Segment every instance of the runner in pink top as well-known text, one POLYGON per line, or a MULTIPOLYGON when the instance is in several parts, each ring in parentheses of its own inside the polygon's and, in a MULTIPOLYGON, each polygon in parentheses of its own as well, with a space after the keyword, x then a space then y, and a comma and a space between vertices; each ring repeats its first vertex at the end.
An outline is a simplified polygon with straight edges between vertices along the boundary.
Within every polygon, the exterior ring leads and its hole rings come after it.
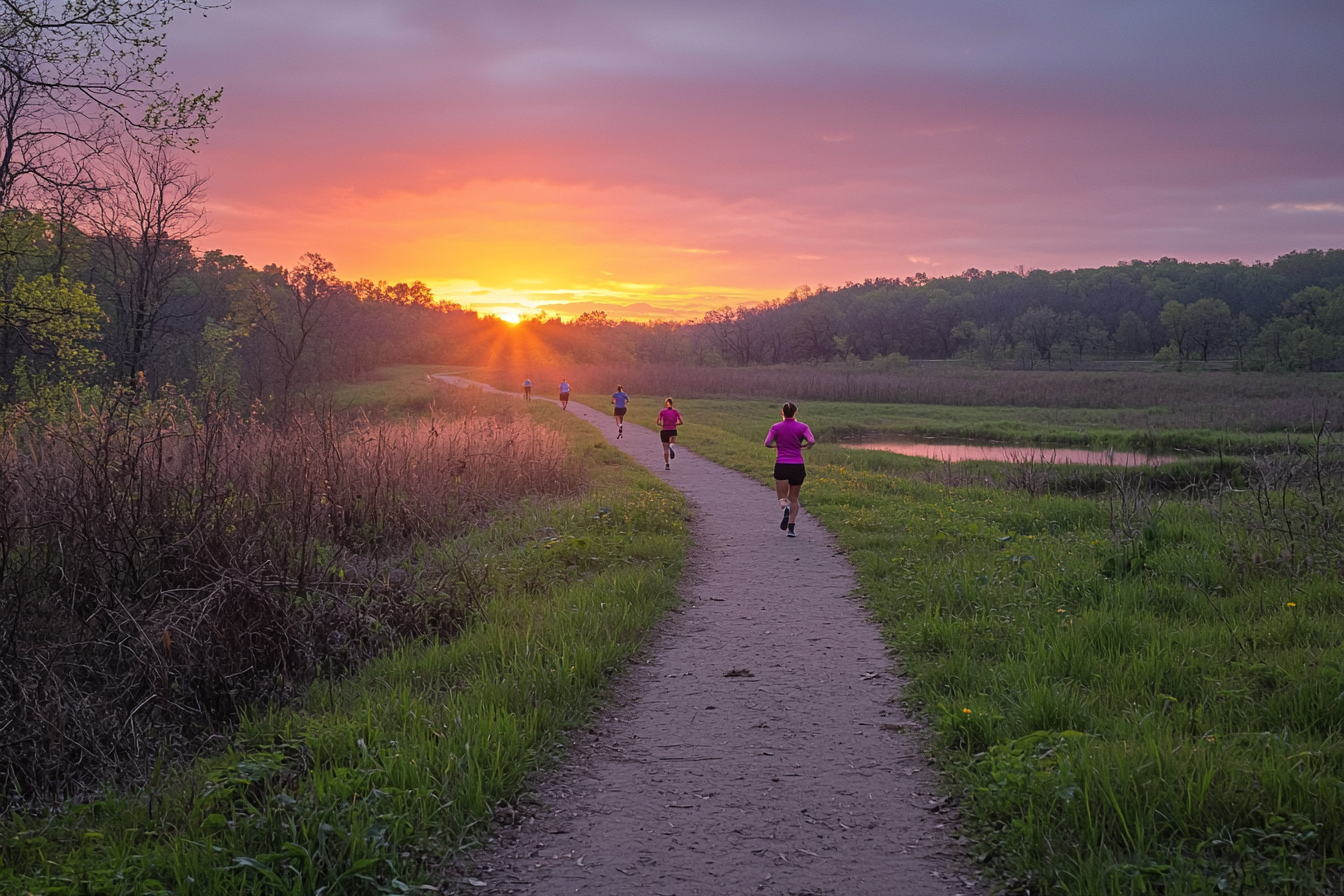
POLYGON ((801 449, 813 447, 815 439, 809 427, 795 419, 797 408, 793 402, 786 402, 782 407, 782 420, 771 427, 764 443, 766 447, 775 447, 777 452, 774 476, 779 504, 783 511, 780 529, 787 530, 788 537, 795 537, 795 525, 799 511, 799 494, 806 475, 801 449))
POLYGON ((657 420, 660 427, 660 437, 662 442, 666 470, 670 470, 670 459, 675 459, 675 441, 677 434, 677 426, 683 422, 681 415, 673 406, 673 399, 669 396, 665 401, 665 407, 659 412, 657 420))

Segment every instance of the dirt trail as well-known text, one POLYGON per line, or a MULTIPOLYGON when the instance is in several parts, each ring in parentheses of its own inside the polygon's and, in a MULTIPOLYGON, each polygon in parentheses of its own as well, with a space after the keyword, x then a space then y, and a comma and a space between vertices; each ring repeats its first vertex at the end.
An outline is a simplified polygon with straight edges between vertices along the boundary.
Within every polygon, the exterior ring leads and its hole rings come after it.
MULTIPOLYGON (((679 447, 670 472, 664 472, 660 441, 653 430, 628 422, 619 441, 611 416, 571 402, 568 410, 597 425, 607 438, 687 495, 694 511, 694 542, 683 587, 684 605, 659 628, 642 663, 634 664, 594 727, 577 735, 567 765, 536 787, 539 811, 498 829, 495 844, 475 855, 467 874, 444 883, 445 891, 461 893, 612 896, 639 894, 834 894, 840 896, 971 893, 976 885, 940 800, 916 725, 896 701, 901 688, 875 624, 856 599, 854 573, 828 533, 803 511, 794 540, 784 537, 773 490, 679 447)), ((635 404, 629 419, 651 421, 659 408, 635 404)), ((694 446, 693 419, 680 438, 694 446)))

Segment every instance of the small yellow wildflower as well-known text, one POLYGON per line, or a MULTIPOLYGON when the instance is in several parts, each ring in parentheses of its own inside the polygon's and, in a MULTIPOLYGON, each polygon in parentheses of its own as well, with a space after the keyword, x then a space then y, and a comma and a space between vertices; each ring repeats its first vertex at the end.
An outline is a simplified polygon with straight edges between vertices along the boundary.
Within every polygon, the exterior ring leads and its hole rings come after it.
POLYGON ((967 714, 971 714, 971 710, 968 708, 963 708, 963 713, 967 714))
POLYGON ((1295 607, 1297 606, 1295 602, 1289 602, 1285 605, 1287 606, 1291 608, 1291 607, 1295 607))

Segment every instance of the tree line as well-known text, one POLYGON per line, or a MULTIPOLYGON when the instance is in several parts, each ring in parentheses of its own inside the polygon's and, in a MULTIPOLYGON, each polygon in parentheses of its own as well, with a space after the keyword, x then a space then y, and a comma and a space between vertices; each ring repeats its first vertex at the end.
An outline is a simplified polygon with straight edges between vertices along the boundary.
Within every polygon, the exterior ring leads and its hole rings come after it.
POLYGON ((562 358, 630 363, 746 366, 847 361, 887 367, 913 359, 964 359, 985 365, 1031 369, 1120 360, 1228 362, 1243 370, 1330 370, 1344 368, 1344 248, 1287 253, 1271 263, 1135 261, 1091 269, 982 272, 974 269, 949 277, 876 278, 837 287, 801 287, 780 298, 753 305, 714 309, 692 323, 616 321, 600 310, 568 320, 542 315, 519 326, 562 358))
POLYGON ((87 230, 69 222, 52 223, 39 213, 10 209, 0 223, 0 404, 54 410, 68 405, 76 389, 127 387, 155 396, 168 387, 286 414, 296 401, 315 397, 328 382, 357 378, 380 365, 445 362, 456 348, 466 352, 504 324, 436 300, 424 284, 342 280, 324 257, 308 253, 293 266, 252 267, 240 257, 215 251, 198 252, 181 229, 142 226, 137 218, 87 230))
POLYGON ((697 326, 702 357, 735 365, 895 358, 936 359, 964 358, 988 364, 1029 368, 1067 365, 1090 360, 1230 361, 1243 369, 1320 370, 1344 367, 1344 249, 1314 250, 1285 254, 1271 263, 1195 263, 1166 258, 1082 270, 987 272, 971 269, 960 275, 938 278, 873 279, 836 288, 801 288, 780 299, 755 306, 712 310, 697 326))

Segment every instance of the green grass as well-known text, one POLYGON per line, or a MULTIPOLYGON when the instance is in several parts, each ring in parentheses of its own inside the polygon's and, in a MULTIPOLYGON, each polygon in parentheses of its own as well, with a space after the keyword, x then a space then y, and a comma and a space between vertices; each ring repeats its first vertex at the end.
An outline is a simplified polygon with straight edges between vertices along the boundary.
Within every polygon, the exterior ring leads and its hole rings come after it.
POLYGON ((356 383, 342 384, 336 388, 333 398, 334 403, 339 409, 358 408, 377 409, 393 416, 413 415, 423 412, 437 400, 443 400, 444 394, 441 386, 436 386, 430 378, 434 374, 453 371, 440 365, 407 365, 378 369, 356 383))
MULTIPOLYGON (((568 501, 501 508, 489 528, 475 528, 419 549, 467 554, 490 597, 466 632, 451 643, 414 645, 387 656, 346 680, 318 683, 300 706, 256 710, 244 718, 224 751, 186 767, 160 769, 143 793, 117 794, 46 817, 18 816, 0 823, 0 893, 359 894, 408 892, 428 878, 435 865, 478 843, 497 804, 517 796, 527 774, 549 763, 562 748, 564 731, 584 723, 611 676, 640 646, 656 619, 672 605, 686 538, 683 500, 571 417, 539 402, 524 411, 568 434, 578 460, 591 471, 589 491, 568 501)), ((415 380, 422 372, 400 370, 389 379, 415 380)))
MULTIPOLYGON (((1287 438, 1297 445, 1303 438, 1278 431, 1227 431, 1184 427, 1176 416, 1156 408, 1140 412, 1145 425, 1135 427, 1133 420, 1140 413, 1124 409, 1052 408, 1015 408, 824 401, 805 402, 808 423, 822 444, 839 443, 846 438, 868 434, 1002 442, 1014 445, 1072 446, 1100 450, 1110 449, 1154 453, 1187 452, 1210 454, 1245 455, 1253 450, 1281 450, 1287 438), (1150 426, 1153 416, 1169 418, 1160 429, 1150 426)), ((736 400, 674 399, 679 409, 702 415, 717 428, 731 427, 731 417, 742 415, 755 419, 763 413, 778 419, 779 402, 747 398, 736 400)), ((663 396, 635 395, 631 420, 643 423, 662 407, 663 396)), ((600 409, 610 408, 610 395, 576 394, 576 400, 600 409)))
MULTIPOLYGON (((987 488, 952 488, 903 476, 930 462, 820 444, 811 453, 803 502, 839 539, 857 568, 872 607, 911 682, 905 694, 935 726, 938 760, 961 807, 977 855, 1014 890, 1096 893, 1309 893, 1338 890, 1344 839, 1344 596, 1335 556, 1319 555, 1292 572, 1272 562, 1251 562, 1233 546, 1246 535, 1230 507, 1222 527, 1207 506, 1170 499, 1130 518, 1116 518, 1105 500, 1040 496, 987 488)), ((759 444, 779 413, 771 406, 739 402, 685 401, 682 445, 766 481, 774 457, 759 444)), ((829 407, 807 404, 798 415, 806 422, 831 419, 829 407)))

